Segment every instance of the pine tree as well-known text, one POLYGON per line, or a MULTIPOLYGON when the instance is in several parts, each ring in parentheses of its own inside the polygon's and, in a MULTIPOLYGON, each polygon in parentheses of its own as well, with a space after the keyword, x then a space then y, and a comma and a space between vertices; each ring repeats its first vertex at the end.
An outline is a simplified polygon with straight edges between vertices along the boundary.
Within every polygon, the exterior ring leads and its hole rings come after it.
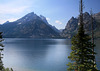
MULTIPOLYGON (((1 52, 3 51, 3 47, 5 47, 1 44, 3 43, 0 43, 0 47, 1 45, 0 49, 0 71, 3 71, 3 64, 2 59, 3 57, 2 56, 3 54, 1 52)), ((2 42, 3 41, 2 36, 2 32, 0 32, 0 42, 2 42)))
POLYGON ((79 20, 80 24, 79 27, 78 32, 72 39, 72 48, 71 46, 72 52, 71 51, 70 56, 67 58, 71 59, 72 62, 68 64, 69 68, 68 67, 68 71, 97 71, 96 68, 97 67, 93 67, 97 65, 94 63, 95 58, 94 54, 95 56, 95 52, 94 52, 92 47, 96 46, 94 45, 95 44, 91 42, 91 38, 87 33, 86 35, 84 30, 83 15, 83 4, 82 0, 80 0, 80 22, 79 20))
MULTIPOLYGON (((91 34, 92 46, 92 48, 94 53, 94 46, 93 47, 94 41, 94 30, 93 32, 94 28, 93 26, 94 20, 93 13, 92 12, 92 8, 90 12, 91 16, 91 34)), ((96 64, 93 64, 93 68, 92 71, 95 71, 96 64)), ((94 57, 93 61, 95 63, 96 62, 95 59, 94 57)), ((93 53, 93 55, 95 58, 95 54, 93 53)))

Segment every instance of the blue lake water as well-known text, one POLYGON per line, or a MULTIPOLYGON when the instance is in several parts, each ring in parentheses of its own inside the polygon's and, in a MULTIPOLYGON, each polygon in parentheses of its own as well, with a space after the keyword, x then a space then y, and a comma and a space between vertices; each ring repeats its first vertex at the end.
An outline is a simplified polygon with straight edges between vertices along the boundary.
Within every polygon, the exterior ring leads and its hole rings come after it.
MULTIPOLYGON (((6 38, 4 42, 3 43, 5 47, 4 48, 4 52, 3 50, 4 55, 3 62, 5 67, 13 68, 16 71, 67 71, 67 67, 66 64, 70 61, 67 57, 70 55, 71 49, 71 40, 69 39, 40 39, 24 38, 6 38)), ((96 56, 96 60, 98 69, 100 69, 99 67, 100 67, 100 40, 97 40, 95 41, 97 45, 95 48, 95 50, 98 54, 96 56)))

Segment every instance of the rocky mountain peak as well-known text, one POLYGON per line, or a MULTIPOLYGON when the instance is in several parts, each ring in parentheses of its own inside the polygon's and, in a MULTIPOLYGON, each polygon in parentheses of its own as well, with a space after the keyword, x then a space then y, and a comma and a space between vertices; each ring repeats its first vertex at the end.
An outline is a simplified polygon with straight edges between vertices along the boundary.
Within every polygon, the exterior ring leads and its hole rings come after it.
POLYGON ((73 17, 68 21, 68 22, 65 28, 62 32, 62 36, 64 37, 71 38, 73 36, 69 35, 74 31, 77 30, 78 23, 78 19, 73 17))
POLYGON ((83 13, 83 18, 84 20, 88 20, 92 18, 91 17, 89 13, 88 12, 84 12, 86 13, 83 13))
POLYGON ((36 13, 32 12, 30 13, 29 13, 26 15, 24 16, 34 16, 35 14, 36 13))
POLYGON ((82 14, 85 16, 90 15, 88 12, 86 12, 82 14))
POLYGON ((72 16, 71 20, 72 20, 76 19, 72 16))
POLYGON ((72 22, 74 21, 74 23, 77 19, 73 17, 68 21, 68 23, 72 23, 73 24, 72 22))
MULTIPOLYGON (((67 29, 71 30, 71 27, 75 27, 77 26, 78 21, 79 20, 73 17, 68 21, 68 22, 65 28, 66 29, 67 29)), ((74 28, 74 29, 75 29, 76 28, 74 28)))
POLYGON ((40 17, 47 25, 48 23, 46 19, 46 17, 45 17, 41 15, 40 16, 40 17))
POLYGON ((95 20, 96 18, 96 21, 100 22, 100 12, 95 14, 94 15, 95 20))
POLYGON ((8 24, 10 22, 8 21, 7 21, 3 24, 8 24))
MULTIPOLYGON (((62 36, 69 38, 71 38, 77 31, 78 27, 79 17, 77 18, 72 17, 68 22, 65 28, 62 33, 62 36)), ((87 34, 91 33, 91 16, 88 12, 84 12, 86 13, 83 13, 83 17, 84 27, 85 33, 89 33, 87 34)), ((95 31, 98 25, 99 27, 100 20, 100 12, 93 15, 95 17, 93 23, 94 21, 93 27, 94 25, 94 29, 95 31), (97 24, 97 22, 98 22, 98 23, 97 24)))
POLYGON ((41 20, 42 19, 33 12, 32 12, 30 13, 29 13, 23 17, 17 20, 16 22, 20 23, 24 23, 30 21, 37 19, 41 20))
POLYGON ((32 12, 28 14, 21 18, 16 21, 12 22, 7 23, 9 22, 6 23, 8 24, 4 24, 0 25, 1 29, 0 27, 0 31, 4 32, 3 33, 3 36, 6 37, 20 37, 25 38, 23 37, 27 38, 25 37, 38 38, 55 38, 60 37, 59 33, 52 27, 53 26, 46 23, 48 23, 45 17, 41 15, 41 16, 36 15, 34 12, 32 12))

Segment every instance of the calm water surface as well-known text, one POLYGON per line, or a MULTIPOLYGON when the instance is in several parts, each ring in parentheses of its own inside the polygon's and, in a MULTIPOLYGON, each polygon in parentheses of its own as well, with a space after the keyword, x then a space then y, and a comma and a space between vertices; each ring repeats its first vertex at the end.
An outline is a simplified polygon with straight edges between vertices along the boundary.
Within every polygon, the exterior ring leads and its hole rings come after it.
MULTIPOLYGON (((5 45, 4 50, 4 55, 3 62, 5 67, 13 68, 16 71, 67 71, 67 67, 66 64, 70 61, 67 57, 70 55, 71 49, 71 44, 70 39, 39 39, 23 38, 6 38, 4 42, 2 43, 5 45)), ((100 70, 100 63, 100 40, 96 40, 96 43, 97 45, 95 50, 98 54, 96 56, 97 65, 100 70)))

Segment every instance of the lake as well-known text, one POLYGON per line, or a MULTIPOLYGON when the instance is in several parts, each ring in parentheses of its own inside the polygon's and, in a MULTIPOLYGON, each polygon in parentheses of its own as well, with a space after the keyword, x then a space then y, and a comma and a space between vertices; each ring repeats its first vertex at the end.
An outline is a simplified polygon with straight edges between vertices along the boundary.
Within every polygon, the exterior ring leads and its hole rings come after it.
MULTIPOLYGON (((67 57, 70 55, 71 49, 71 40, 69 39, 40 39, 24 38, 5 38, 5 41, 3 43, 5 47, 4 48, 3 54, 4 54, 3 62, 5 67, 13 68, 16 71, 67 71, 67 67, 66 64, 70 61, 67 57)), ((95 42, 97 46, 96 45, 95 50, 98 54, 96 56, 96 60, 98 69, 100 69, 99 67, 100 67, 100 40, 96 40, 95 42)))

